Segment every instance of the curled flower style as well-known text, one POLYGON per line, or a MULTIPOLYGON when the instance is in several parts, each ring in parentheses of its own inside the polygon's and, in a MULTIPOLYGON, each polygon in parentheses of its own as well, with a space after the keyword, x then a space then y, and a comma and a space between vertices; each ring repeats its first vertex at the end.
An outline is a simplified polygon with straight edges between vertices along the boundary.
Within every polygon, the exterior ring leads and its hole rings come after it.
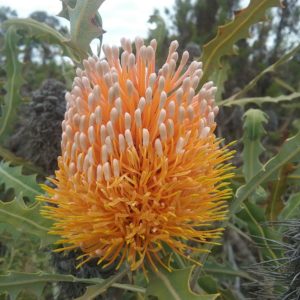
POLYGON ((163 258, 168 248, 178 254, 192 259, 192 254, 198 251, 207 251, 200 245, 214 242, 221 234, 223 229, 214 227, 215 221, 225 220, 227 209, 226 199, 230 197, 231 191, 224 180, 229 179, 231 166, 226 162, 232 154, 226 147, 222 148, 214 133, 216 127, 215 118, 219 110, 214 101, 215 88, 212 82, 207 82, 196 92, 202 73, 200 62, 194 61, 187 67, 189 53, 185 51, 179 61, 177 40, 171 43, 166 61, 160 70, 155 73, 155 54, 157 43, 153 39, 147 47, 141 38, 136 38, 134 55, 130 39, 121 39, 123 51, 121 55, 118 47, 103 46, 106 59, 91 57, 83 61, 84 70, 77 69, 72 90, 66 94, 67 110, 62 126, 62 154, 58 159, 59 167, 53 180, 56 188, 44 187, 48 194, 39 198, 54 205, 43 206, 43 215, 55 221, 51 233, 61 236, 62 250, 80 248, 83 252, 81 264, 95 257, 108 265, 118 261, 118 268, 126 260, 132 271, 144 266, 146 262, 156 270, 159 264, 164 265, 163 258))

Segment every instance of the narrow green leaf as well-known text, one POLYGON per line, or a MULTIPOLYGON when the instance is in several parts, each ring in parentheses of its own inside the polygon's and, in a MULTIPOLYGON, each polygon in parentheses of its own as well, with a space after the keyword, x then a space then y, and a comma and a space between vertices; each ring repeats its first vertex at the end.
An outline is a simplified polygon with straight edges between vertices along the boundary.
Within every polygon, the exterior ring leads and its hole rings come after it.
POLYGON ((264 209, 255 204, 247 201, 243 205, 243 209, 238 215, 241 219, 247 223, 247 227, 254 241, 259 245, 259 249, 265 258, 270 259, 276 259, 278 255, 278 251, 272 249, 274 245, 269 241, 274 240, 278 240, 279 238, 278 234, 269 226, 263 226, 267 221, 264 209))
POLYGON ((69 57, 76 63, 80 62, 84 58, 87 56, 87 53, 76 47, 69 38, 64 36, 56 30, 49 26, 44 23, 39 22, 30 18, 19 18, 15 19, 10 19, 4 22, 3 25, 4 27, 8 28, 12 27, 18 30, 25 31, 29 36, 34 37, 42 41, 44 41, 50 44, 55 44, 60 45, 63 51, 63 54, 69 57))
POLYGON ((183 269, 175 270, 172 272, 162 269, 157 272, 151 271, 149 278, 149 283, 146 292, 146 296, 155 296, 162 300, 166 299, 179 300, 213 300, 218 298, 219 294, 205 294, 199 295, 192 292, 190 288, 189 284, 192 268, 183 269))
POLYGON ((18 108, 21 102, 20 89, 23 83, 23 80, 21 74, 21 64, 18 59, 18 44, 20 37, 16 32, 15 28, 9 28, 5 35, 5 42, 3 52, 6 58, 5 68, 6 74, 6 82, 4 86, 6 93, 2 102, 0 109, 0 142, 3 142, 10 133, 13 128, 14 121, 16 120, 18 108))
POLYGON ((300 159, 300 131, 296 135, 286 140, 278 154, 271 159, 264 165, 262 170, 245 185, 241 186, 237 191, 234 199, 231 205, 231 214, 233 214, 240 208, 242 204, 256 189, 260 185, 261 185, 268 180, 272 180, 277 179, 278 172, 283 166, 289 162, 294 162, 300 159))
POLYGON ((279 215, 278 219, 282 221, 294 219, 299 219, 300 215, 300 193, 295 193, 290 196, 285 206, 279 215))
POLYGON ((281 5, 281 1, 277 0, 251 0, 247 8, 240 10, 236 12, 234 20, 225 25, 219 27, 216 37, 205 45, 203 48, 203 54, 201 60, 204 63, 203 68, 204 73, 201 82, 204 84, 215 70, 219 68, 221 56, 234 54, 233 46, 238 40, 249 37, 249 28, 254 24, 266 20, 265 16, 266 10, 272 7, 281 5))
POLYGON ((127 270, 123 270, 117 274, 105 280, 101 283, 87 287, 86 292, 80 297, 75 299, 78 300, 91 300, 98 296, 102 294, 117 281, 121 279, 127 272, 127 270))
MULTIPOLYGON (((11 272, 5 275, 0 275, 0 293, 8 293, 12 299, 16 299, 19 293, 24 290, 29 290, 39 296, 48 282, 58 282, 62 281, 69 282, 76 282, 77 278, 70 275, 52 274, 48 274, 40 272, 38 273, 27 273, 15 272, 11 272)), ((103 279, 97 279, 100 281, 103 279)))
POLYGON ((295 55, 300 49, 300 45, 299 45, 287 52, 278 60, 274 63, 265 69, 261 72, 255 77, 240 91, 232 96, 229 100, 238 99, 245 94, 254 87, 255 87, 258 81, 266 74, 275 71, 277 67, 278 67, 282 64, 285 63, 295 55))
POLYGON ((224 88, 225 83, 228 78, 228 73, 230 69, 230 67, 229 63, 227 59, 222 59, 222 64, 219 68, 214 71, 211 77, 212 80, 218 88, 216 93, 215 96, 216 103, 218 104, 220 103, 222 99, 222 95, 224 91, 225 87, 224 88))
POLYGON ((261 170, 263 166, 261 163, 259 158, 264 149, 263 145, 261 143, 261 139, 265 134, 264 124, 267 123, 267 115, 262 111, 258 109, 249 109, 244 115, 244 125, 243 127, 244 131, 242 141, 243 139, 243 150, 242 154, 243 162, 243 166, 242 170, 245 177, 246 183, 257 174, 261 170))
POLYGON ((22 193, 22 195, 28 197, 32 201, 38 195, 42 193, 42 190, 36 181, 36 175, 22 175, 22 166, 16 166, 12 167, 8 162, 0 161, 0 184, 4 183, 6 189, 13 188, 16 196, 22 193))
MULTIPOLYGON (((68 282, 92 284, 92 286, 101 286, 107 288, 116 285, 116 288, 123 288, 123 285, 115 283, 118 280, 125 275, 127 271, 125 270, 117 274, 106 279, 98 278, 78 278, 71 275, 57 274, 51 274, 42 272, 34 273, 10 272, 4 275, 0 275, 0 293, 8 293, 14 300, 22 290, 29 290, 36 293, 37 295, 41 293, 47 283, 55 282, 68 282)), ((88 300, 93 298, 86 297, 82 296, 76 300, 81 299, 88 300)), ((124 289, 131 289, 130 285, 124 285, 124 289)), ((136 289, 140 289, 137 286, 136 289)))
POLYGON ((21 232, 39 237, 41 240, 41 245, 44 246, 52 243, 56 241, 56 237, 48 234, 49 229, 51 226, 51 222, 43 217, 40 213, 41 206, 42 204, 38 202, 28 207, 24 202, 21 197, 20 197, 8 202, 4 202, 0 201, 0 223, 8 224, 12 225, 15 230, 21 232))
POLYGON ((233 269, 231 265, 226 264, 222 264, 208 260, 203 267, 203 272, 210 274, 211 274, 215 277, 224 279, 225 280, 229 280, 227 279, 238 277, 253 281, 257 280, 253 278, 246 272, 241 270, 237 270, 233 269))
POLYGON ((268 184, 269 188, 271 192, 267 200, 266 215, 268 216, 268 220, 272 221, 276 221, 278 217, 278 216, 284 207, 284 203, 283 202, 282 197, 286 192, 288 180, 288 175, 293 169, 293 165, 291 164, 287 164, 282 167, 278 173, 278 179, 274 181, 269 181, 268 184))
POLYGON ((291 101, 296 100, 300 98, 300 92, 296 92, 288 95, 283 95, 276 97, 272 97, 268 96, 264 97, 260 97, 244 98, 236 100, 232 99, 224 100, 223 102, 219 103, 219 106, 224 106, 229 107, 235 105, 237 105, 243 107, 247 104, 252 103, 256 104, 260 106, 265 103, 277 103, 287 101, 291 101))

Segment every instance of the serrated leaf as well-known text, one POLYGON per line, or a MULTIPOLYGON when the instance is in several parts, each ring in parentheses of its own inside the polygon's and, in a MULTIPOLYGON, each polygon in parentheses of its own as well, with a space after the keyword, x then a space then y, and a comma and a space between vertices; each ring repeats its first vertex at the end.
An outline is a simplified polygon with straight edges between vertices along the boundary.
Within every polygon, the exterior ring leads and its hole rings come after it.
POLYGON ((243 127, 244 131, 242 139, 243 141, 243 152, 242 150, 243 165, 242 169, 246 182, 247 182, 252 178, 260 171, 263 166, 259 158, 264 149, 263 145, 261 143, 261 139, 266 133, 263 125, 267 123, 267 115, 262 111, 258 109, 250 109, 243 115, 244 123, 243 127))
POLYGON ((70 19, 71 35, 71 41, 77 48, 81 49, 86 52, 89 52, 90 48, 89 46, 91 41, 96 38, 101 40, 104 32, 102 26, 102 21, 98 11, 99 8, 104 1, 105 0, 91 0, 87 1, 83 0, 77 0, 74 8, 68 5, 67 6, 68 12, 65 16, 70 19))
POLYGON ((51 222, 43 217, 40 213, 41 203, 37 202, 30 206, 27 206, 24 202, 21 197, 20 197, 8 202, 4 202, 0 201, 0 223, 9 224, 13 226, 15 230, 21 232, 39 237, 41 240, 41 245, 44 246, 52 243, 56 241, 56 237, 48 234, 48 232, 51 226, 51 222))
POLYGON ((7 28, 11 28, 12 27, 26 32, 29 36, 34 37, 42 41, 44 41, 50 44, 55 44, 60 45, 62 49, 64 54, 72 59, 76 63, 80 62, 84 58, 87 56, 87 53, 76 47, 69 38, 64 36, 56 30, 44 23, 39 22, 30 18, 19 18, 15 19, 10 19, 4 22, 3 26, 7 28))
POLYGON ((299 219, 300 215, 300 193, 296 193, 291 195, 285 205, 285 206, 279 215, 278 219, 282 221, 284 221, 294 219, 299 219))
POLYGON ((265 182, 271 180, 278 180, 278 171, 285 165, 290 162, 295 162, 300 160, 300 130, 296 135, 286 140, 279 152, 263 166, 262 170, 245 185, 241 186, 237 191, 234 199, 231 205, 231 214, 234 214, 240 207, 245 200, 250 196, 251 196, 258 186, 262 185, 265 182))
POLYGON ((280 0, 251 0, 249 6, 236 12, 234 20, 225 25, 219 27, 216 37, 205 45, 203 48, 203 54, 201 58, 203 62, 203 76, 201 80, 202 83, 206 82, 210 76, 220 65, 220 59, 225 55, 230 55, 234 54, 233 46, 238 40, 249 37, 249 29, 252 25, 265 20, 265 14, 267 9, 276 6, 280 6, 281 2, 280 0))
POLYGON ((62 4, 62 9, 59 13, 58 16, 61 17, 65 18, 66 20, 70 20, 68 9, 68 6, 72 8, 74 8, 76 4, 77 0, 61 0, 62 4))
POLYGON ((191 291, 189 284, 192 268, 184 268, 186 269, 181 269, 170 272, 166 270, 162 269, 157 272, 151 271, 149 278, 149 283, 146 290, 146 296, 156 296, 160 300, 170 299, 175 300, 187 300, 185 299, 194 300, 213 300, 218 298, 219 294, 206 294, 198 295, 191 291))
POLYGON ((6 82, 4 86, 6 93, 2 102, 0 110, 0 142, 3 142, 10 133, 12 129, 17 116, 18 107, 21 102, 20 89, 23 83, 23 80, 21 74, 21 64, 18 59, 18 44, 20 37, 16 32, 15 28, 9 28, 5 35, 5 42, 3 52, 6 58, 5 68, 6 74, 6 82))
POLYGON ((224 106, 229 107, 235 105, 237 105, 243 107, 247 104, 252 103, 256 104, 260 106, 265 103, 277 103, 287 101, 291 101, 296 100, 300 98, 300 94, 299 92, 295 92, 288 95, 283 95, 276 97, 272 97, 268 96, 264 97, 260 97, 244 98, 236 100, 232 99, 229 99, 219 103, 219 106, 224 106))
POLYGON ((22 195, 28 197, 32 201, 38 195, 42 193, 42 190, 36 181, 36 175, 22 175, 22 166, 10 166, 9 162, 0 161, 0 184, 4 183, 6 189, 13 188, 16 196, 22 193, 22 195))

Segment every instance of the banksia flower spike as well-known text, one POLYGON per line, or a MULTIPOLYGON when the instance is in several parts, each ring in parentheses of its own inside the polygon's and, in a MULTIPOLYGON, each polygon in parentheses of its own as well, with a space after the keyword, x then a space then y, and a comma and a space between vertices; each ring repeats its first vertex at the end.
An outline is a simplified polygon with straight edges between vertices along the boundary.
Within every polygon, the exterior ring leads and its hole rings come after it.
POLYGON ((152 40, 149 46, 145 46, 142 39, 137 38, 135 42, 136 55, 134 55, 131 42, 123 38, 121 43, 124 50, 120 55, 118 47, 103 46, 106 61, 92 56, 83 62, 84 70, 77 69, 72 90, 66 94, 67 110, 62 126, 62 154, 58 159, 59 168, 53 181, 56 188, 45 187, 47 195, 39 198, 54 205, 44 206, 43 215, 55 221, 51 232, 62 237, 59 243, 64 244, 62 250, 80 248, 84 253, 81 264, 95 257, 109 265, 117 261, 119 267, 126 260, 132 271, 144 266, 146 262, 156 270, 159 264, 164 265, 163 258, 166 247, 183 256, 191 258, 194 252, 206 251, 201 244, 212 243, 222 234, 222 228, 215 228, 214 223, 226 218, 226 199, 230 197, 230 190, 224 181, 231 176, 228 172, 232 167, 226 163, 231 154, 226 148, 222 148, 214 133, 216 126, 215 119, 218 109, 213 100, 216 89, 211 81, 205 84, 196 92, 202 74, 201 63, 194 61, 187 67, 188 53, 184 52, 179 62, 176 41, 171 42, 166 63, 155 74, 155 59, 156 41, 152 40))

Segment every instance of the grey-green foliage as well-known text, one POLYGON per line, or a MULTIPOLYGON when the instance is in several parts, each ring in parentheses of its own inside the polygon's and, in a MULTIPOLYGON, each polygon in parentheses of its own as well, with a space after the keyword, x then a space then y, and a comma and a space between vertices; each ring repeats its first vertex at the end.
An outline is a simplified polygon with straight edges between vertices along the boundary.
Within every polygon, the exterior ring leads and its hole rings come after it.
POLYGON ((4 184, 6 189, 13 189, 16 196, 22 195, 32 200, 43 191, 40 188, 36 181, 36 175, 26 175, 22 174, 22 166, 11 166, 9 162, 0 161, 0 184, 4 184))
POLYGON ((102 20, 98 10, 104 0, 95 0, 91 1, 77 0, 62 0, 62 10, 59 14, 59 16, 63 17, 70 21, 71 42, 79 48, 86 52, 91 52, 89 45, 92 40, 97 38, 100 42, 101 45, 102 41, 102 36, 104 32, 102 25, 102 20))

